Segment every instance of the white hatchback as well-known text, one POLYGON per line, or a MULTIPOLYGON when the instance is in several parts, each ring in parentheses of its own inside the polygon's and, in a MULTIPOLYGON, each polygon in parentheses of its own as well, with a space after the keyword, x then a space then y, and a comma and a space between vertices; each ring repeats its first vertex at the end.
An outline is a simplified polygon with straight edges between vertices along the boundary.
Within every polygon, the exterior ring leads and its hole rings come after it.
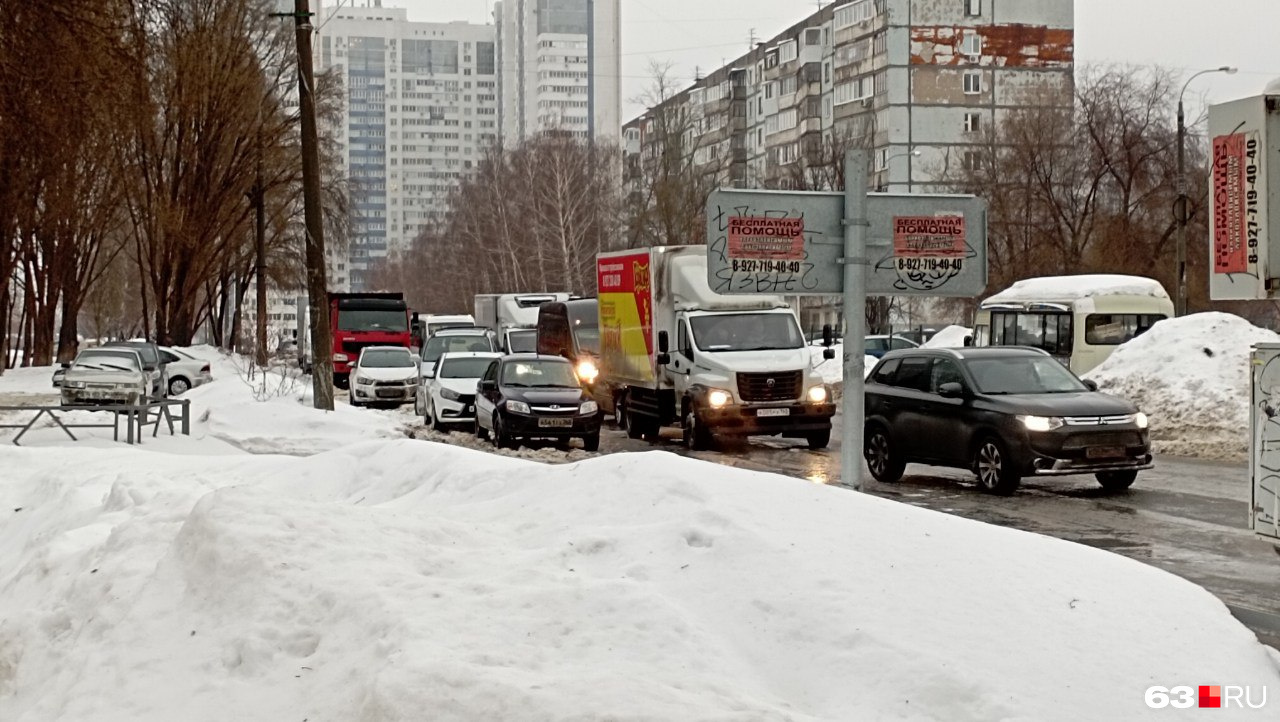
POLYGON ((498 353, 476 352, 453 352, 442 354, 433 366, 424 368, 419 382, 415 399, 415 411, 437 431, 446 432, 450 426, 461 425, 473 426, 475 418, 475 399, 478 382, 492 362, 502 356, 498 353))
POLYGON ((350 402, 352 406, 361 406, 376 403, 400 404, 413 401, 418 379, 418 363, 407 347, 393 346, 372 346, 362 349, 357 361, 350 374, 350 402))

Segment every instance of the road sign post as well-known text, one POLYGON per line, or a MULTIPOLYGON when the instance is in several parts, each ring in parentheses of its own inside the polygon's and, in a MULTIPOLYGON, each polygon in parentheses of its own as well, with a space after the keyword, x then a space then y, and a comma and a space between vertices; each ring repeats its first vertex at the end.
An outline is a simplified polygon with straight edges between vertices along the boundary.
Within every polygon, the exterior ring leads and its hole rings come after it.
POLYGON ((708 281, 713 291, 724 294, 774 294, 788 296, 842 296, 846 324, 842 363, 844 382, 841 464, 843 482, 860 490, 864 426, 865 312, 867 295, 899 296, 974 297, 983 293, 987 284, 986 202, 973 196, 941 194, 887 194, 866 192, 869 152, 863 149, 846 152, 844 192, 818 192, 723 189, 712 192, 707 203, 708 281))

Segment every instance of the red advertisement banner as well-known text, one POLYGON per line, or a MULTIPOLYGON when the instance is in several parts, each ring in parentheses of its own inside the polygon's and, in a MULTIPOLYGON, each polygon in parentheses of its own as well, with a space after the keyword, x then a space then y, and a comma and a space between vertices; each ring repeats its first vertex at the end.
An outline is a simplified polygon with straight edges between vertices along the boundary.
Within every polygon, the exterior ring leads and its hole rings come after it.
POLYGON ((783 260, 801 261, 805 259, 804 242, 804 222, 802 218, 788 218, 744 216, 728 218, 728 257, 732 259, 783 260))

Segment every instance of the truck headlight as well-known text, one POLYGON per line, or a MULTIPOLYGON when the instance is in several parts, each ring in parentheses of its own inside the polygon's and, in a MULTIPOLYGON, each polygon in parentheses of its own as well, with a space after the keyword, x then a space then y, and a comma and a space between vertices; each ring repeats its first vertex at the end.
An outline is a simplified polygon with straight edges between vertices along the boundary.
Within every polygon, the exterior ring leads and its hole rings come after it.
POLYGON ((1134 415, 1134 421, 1137 427, 1141 429, 1145 429, 1148 428, 1149 422, 1148 416, 1144 412, 1139 412, 1134 415))
POLYGON ((824 403, 828 397, 827 389, 823 386, 815 386, 808 390, 808 398, 810 402, 817 404, 824 403))
POLYGON ((588 400, 581 405, 580 410, 580 414, 587 415, 598 413, 598 404, 593 400, 588 400))
POLYGON ((719 389, 711 389, 707 395, 708 404, 712 408, 722 408, 732 402, 732 396, 729 392, 719 389))
POLYGON ((440 393, 443 398, 448 400, 455 401, 459 400, 460 394, 450 389, 446 388, 442 388, 440 393))
POLYGON ((1026 415, 1017 417, 1028 431, 1037 432, 1047 432, 1062 427, 1064 423, 1063 419, 1059 417, 1047 417, 1026 415))
POLYGON ((335 353, 332 358, 333 362, 342 363, 349 362, 350 358, 347 354, 335 353))
POLYGON ((599 371, 595 363, 589 359, 583 359, 576 364, 575 372, 579 379, 589 384, 594 382, 599 375, 599 371))
POLYGON ((514 400, 508 400, 505 405, 508 410, 518 413, 527 414, 531 413, 530 408, 526 402, 514 400))

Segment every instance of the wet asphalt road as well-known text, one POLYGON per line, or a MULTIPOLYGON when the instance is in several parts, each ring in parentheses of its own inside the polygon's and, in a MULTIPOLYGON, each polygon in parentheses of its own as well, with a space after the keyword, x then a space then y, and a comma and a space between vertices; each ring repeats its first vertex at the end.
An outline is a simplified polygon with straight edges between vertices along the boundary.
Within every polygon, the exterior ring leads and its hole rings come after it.
MULTIPOLYGON (((1258 539, 1247 527, 1249 485, 1247 465, 1158 456, 1153 470, 1141 472, 1133 488, 1121 493, 1106 492, 1089 476, 1026 479, 1013 497, 996 497, 979 492, 971 473, 910 464, 902 481, 891 484, 876 483, 863 467, 864 491, 897 501, 994 524, 1039 533, 1115 552, 1182 576, 1210 590, 1265 642, 1280 649, 1280 552, 1273 544, 1258 539)), ((666 429, 658 443, 629 439, 621 432, 607 426, 600 450, 604 453, 658 449, 743 468, 778 473, 842 487, 837 437, 827 451, 809 451, 802 442, 760 436, 715 452, 689 452, 680 445, 679 429, 666 429)))

